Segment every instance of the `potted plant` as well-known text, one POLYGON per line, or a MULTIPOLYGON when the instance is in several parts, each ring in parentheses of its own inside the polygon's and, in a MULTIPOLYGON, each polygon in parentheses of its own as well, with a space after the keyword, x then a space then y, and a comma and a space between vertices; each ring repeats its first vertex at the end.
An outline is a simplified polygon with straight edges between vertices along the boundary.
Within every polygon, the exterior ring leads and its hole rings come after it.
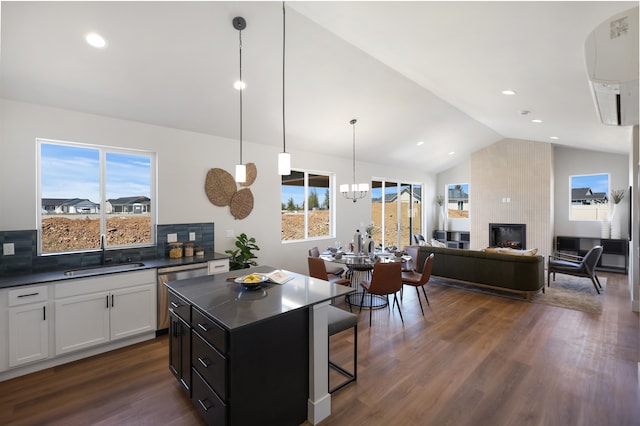
POLYGON ((436 203, 439 207, 439 220, 441 228, 436 223, 436 229, 442 229, 446 230, 446 221, 444 211, 444 205, 445 199, 443 195, 438 195, 435 200, 436 203))
POLYGON ((236 237, 235 246, 238 248, 234 250, 225 250, 225 253, 230 256, 230 270, 235 270, 247 268, 259 265, 253 259, 258 258, 253 253, 253 251, 260 250, 254 237, 249 238, 245 233, 242 233, 236 237))
POLYGON ((621 234, 621 225, 619 215, 616 214, 617 205, 621 202, 624 197, 625 191, 621 189, 617 190, 611 190, 610 197, 613 204, 612 208, 610 212, 609 220, 611 232, 610 233, 610 238, 615 239, 619 239, 621 234))

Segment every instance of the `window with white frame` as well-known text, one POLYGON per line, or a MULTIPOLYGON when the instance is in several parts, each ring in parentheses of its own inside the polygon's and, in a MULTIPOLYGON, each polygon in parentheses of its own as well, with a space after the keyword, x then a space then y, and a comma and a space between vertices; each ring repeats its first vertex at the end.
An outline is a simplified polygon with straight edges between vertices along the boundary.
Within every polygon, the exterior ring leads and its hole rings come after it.
POLYGON ((578 175, 570 176, 570 206, 569 215, 570 220, 581 221, 597 221, 606 220, 609 212, 609 174, 605 173, 600 174, 578 175))
POLYGON ((281 223, 282 241, 297 241, 324 237, 328 238, 333 235, 333 212, 332 201, 334 197, 332 183, 332 174, 299 170, 292 170, 290 175, 281 177, 281 223))
POLYGON ((45 254, 95 250, 101 248, 101 235, 105 235, 106 247, 128 247, 154 244, 155 192, 155 154, 150 152, 38 139, 37 143, 38 153, 38 222, 39 252, 45 254))

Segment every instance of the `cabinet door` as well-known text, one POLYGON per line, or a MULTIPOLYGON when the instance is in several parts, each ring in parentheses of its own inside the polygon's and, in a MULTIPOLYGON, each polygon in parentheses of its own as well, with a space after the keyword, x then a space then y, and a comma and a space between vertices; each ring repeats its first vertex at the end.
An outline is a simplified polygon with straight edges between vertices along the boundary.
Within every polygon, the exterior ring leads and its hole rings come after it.
POLYGON ((48 305, 45 301, 41 303, 31 304, 14 307, 9 309, 9 366, 12 367, 34 361, 47 358, 49 355, 48 305))
POLYGON ((100 292, 84 295, 63 298, 55 300, 55 324, 56 354, 66 353, 104 343, 109 341, 110 336, 109 319, 110 292, 100 292))
POLYGON ((156 321, 156 315, 155 296, 156 286, 152 284, 143 285, 111 291, 110 302, 111 331, 110 336, 112 340, 118 339, 150 331, 155 331, 156 321))
POLYGON ((169 363, 170 369, 176 378, 182 385, 190 396, 191 378, 191 331, 189 326, 179 317, 170 311, 169 318, 169 330, 170 338, 169 363))

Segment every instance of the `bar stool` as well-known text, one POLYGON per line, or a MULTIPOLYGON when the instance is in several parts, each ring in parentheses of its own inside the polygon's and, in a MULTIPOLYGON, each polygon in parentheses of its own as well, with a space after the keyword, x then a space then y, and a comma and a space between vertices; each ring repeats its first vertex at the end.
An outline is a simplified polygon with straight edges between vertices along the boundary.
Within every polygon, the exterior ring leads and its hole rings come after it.
POLYGON ((329 367, 334 369, 347 378, 347 380, 336 386, 329 389, 329 393, 334 393, 350 383, 356 381, 357 377, 357 334, 358 316, 354 314, 345 311, 339 308, 329 305, 327 315, 328 327, 329 347, 330 341, 330 337, 348 329, 353 328, 354 332, 353 361, 353 372, 350 372, 344 368, 332 362, 329 355, 329 367))

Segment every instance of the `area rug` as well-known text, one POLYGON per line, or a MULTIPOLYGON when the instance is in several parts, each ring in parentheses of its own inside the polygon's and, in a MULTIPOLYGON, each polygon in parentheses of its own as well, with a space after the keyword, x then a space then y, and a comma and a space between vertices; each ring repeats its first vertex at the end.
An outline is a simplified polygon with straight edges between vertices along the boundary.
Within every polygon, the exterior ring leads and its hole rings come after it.
POLYGON ((602 288, 599 295, 595 289, 589 278, 574 277, 567 275, 557 274, 554 282, 552 277, 551 287, 545 287, 545 293, 540 293, 532 295, 531 302, 538 303, 590 313, 597 314, 602 314, 602 307, 604 301, 607 277, 598 277, 602 288))
MULTIPOLYGON (((556 280, 551 282, 551 287, 547 287, 545 281, 545 293, 540 292, 531 296, 530 302, 536 303, 595 314, 602 314, 602 308, 604 300, 607 279, 604 277, 598 277, 602 286, 598 295, 589 278, 574 277, 568 275, 556 274, 556 280)), ((488 294, 499 296, 522 301, 527 301, 526 296, 516 293, 497 290, 470 285, 455 281, 451 281, 441 278, 432 277, 431 282, 437 284, 488 294)))

